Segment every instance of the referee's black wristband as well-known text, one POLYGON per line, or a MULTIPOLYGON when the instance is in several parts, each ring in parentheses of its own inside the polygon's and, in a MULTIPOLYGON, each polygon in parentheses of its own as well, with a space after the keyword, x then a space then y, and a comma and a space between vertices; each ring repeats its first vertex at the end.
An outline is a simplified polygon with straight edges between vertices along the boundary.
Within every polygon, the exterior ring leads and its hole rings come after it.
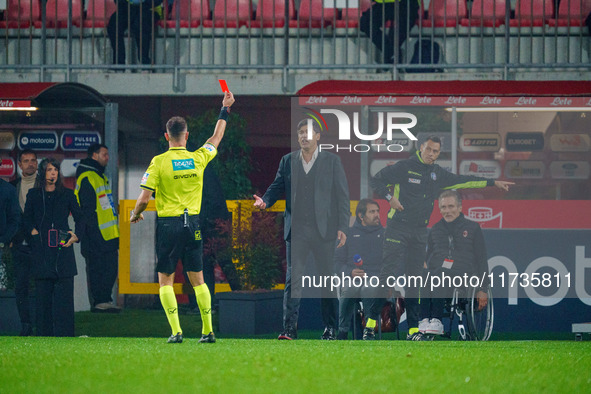
POLYGON ((223 120, 227 121, 230 111, 230 107, 222 107, 222 108, 219 115, 218 120, 223 120))

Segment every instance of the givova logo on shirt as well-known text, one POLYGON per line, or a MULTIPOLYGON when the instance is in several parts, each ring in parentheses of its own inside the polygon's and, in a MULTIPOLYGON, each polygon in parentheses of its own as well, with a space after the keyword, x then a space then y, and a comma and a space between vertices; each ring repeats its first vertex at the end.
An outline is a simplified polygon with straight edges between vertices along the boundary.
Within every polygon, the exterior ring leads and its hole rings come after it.
POLYGON ((185 159, 183 160, 172 160, 173 167, 173 171, 184 170, 195 169, 194 159, 185 159))

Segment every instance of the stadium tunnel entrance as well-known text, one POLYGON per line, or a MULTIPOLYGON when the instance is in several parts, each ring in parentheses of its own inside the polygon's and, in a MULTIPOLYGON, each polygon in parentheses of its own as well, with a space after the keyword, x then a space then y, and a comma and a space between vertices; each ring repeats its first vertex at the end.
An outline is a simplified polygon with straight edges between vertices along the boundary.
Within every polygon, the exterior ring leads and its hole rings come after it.
MULTIPOLYGON (((86 157, 86 148, 95 143, 105 143, 113 153, 118 151, 118 105, 109 101, 96 90, 79 83, 2 83, 0 87, 0 155, 2 161, 0 176, 8 180, 14 179, 18 174, 18 151, 29 149, 36 151, 40 160, 50 156, 62 161, 62 175, 67 186, 74 187, 76 167, 80 159, 86 157)), ((105 173, 111 180, 115 198, 117 198, 118 181, 117 160, 110 160, 105 173)))
MULTIPOLYGON (((19 151, 30 149, 36 152, 39 161, 47 157, 53 157, 61 161, 61 173, 65 186, 75 189, 77 165, 81 159, 86 157, 88 147, 95 143, 102 143, 108 146, 111 152, 118 152, 118 104, 111 102, 94 89, 79 83, 1 83, 0 88, 0 176, 9 182, 19 176, 20 170, 17 165, 19 151)), ((87 291, 85 261, 77 246, 75 250, 78 274, 75 278, 74 295, 75 311, 90 309, 87 291)), ((105 171, 111 182, 115 204, 118 204, 118 162, 116 153, 113 153, 105 171)), ((19 321, 15 321, 15 331, 20 325, 19 321)), ((19 319, 15 312, 13 318, 19 319)))

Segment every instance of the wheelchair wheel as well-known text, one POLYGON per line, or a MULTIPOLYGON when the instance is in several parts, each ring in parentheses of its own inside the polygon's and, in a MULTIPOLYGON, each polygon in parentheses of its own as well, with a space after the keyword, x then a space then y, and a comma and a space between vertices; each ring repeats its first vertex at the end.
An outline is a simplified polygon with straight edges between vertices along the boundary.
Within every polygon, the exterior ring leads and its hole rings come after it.
POLYGON ((476 297, 477 289, 469 289, 470 297, 467 301, 466 310, 468 331, 471 340, 483 341, 487 341, 490 337, 492 333, 494 322, 494 304, 491 290, 487 290, 488 299, 488 303, 486 307, 481 310, 478 310, 478 301, 476 297))

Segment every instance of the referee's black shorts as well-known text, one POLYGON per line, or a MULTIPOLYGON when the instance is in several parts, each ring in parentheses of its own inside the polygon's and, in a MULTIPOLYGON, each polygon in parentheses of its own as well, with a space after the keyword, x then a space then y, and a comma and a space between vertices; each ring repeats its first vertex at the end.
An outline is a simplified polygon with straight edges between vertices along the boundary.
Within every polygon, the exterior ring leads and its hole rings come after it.
POLYGON ((185 272, 198 272, 203 270, 203 264, 202 255, 203 247, 198 215, 188 216, 187 222, 188 226, 184 228, 184 223, 183 216, 177 217, 161 217, 157 218, 156 236, 156 251, 158 262, 157 261, 156 272, 165 273, 169 275, 175 272, 178 260, 182 258, 183 268, 185 272))

